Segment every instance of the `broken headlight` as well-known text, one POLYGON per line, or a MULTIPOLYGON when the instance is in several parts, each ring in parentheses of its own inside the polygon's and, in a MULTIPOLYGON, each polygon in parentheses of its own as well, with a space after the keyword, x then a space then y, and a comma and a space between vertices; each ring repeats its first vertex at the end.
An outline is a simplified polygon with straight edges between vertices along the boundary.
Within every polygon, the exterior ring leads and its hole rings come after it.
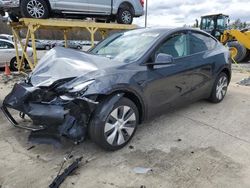
POLYGON ((88 86, 94 82, 96 80, 90 80, 88 81, 83 83, 73 84, 75 85, 68 89, 68 92, 63 95, 59 96, 64 100, 72 100, 76 98, 81 98, 88 88, 88 86))
POLYGON ((73 93, 83 91, 85 92, 88 88, 88 85, 92 84, 94 81, 95 80, 89 80, 89 81, 82 83, 76 85, 71 88, 70 87, 69 93, 73 93))

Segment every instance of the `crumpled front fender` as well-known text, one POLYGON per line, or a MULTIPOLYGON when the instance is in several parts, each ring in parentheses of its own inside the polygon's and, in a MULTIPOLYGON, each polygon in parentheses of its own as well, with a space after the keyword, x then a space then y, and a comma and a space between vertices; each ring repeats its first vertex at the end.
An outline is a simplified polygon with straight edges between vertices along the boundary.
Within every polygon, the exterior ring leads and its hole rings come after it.
POLYGON ((36 88, 24 83, 16 84, 11 92, 5 99, 3 102, 3 109, 5 109, 5 114, 8 120, 17 127, 22 128, 29 130, 36 130, 36 132, 32 132, 31 134, 36 137, 41 137, 41 135, 50 135, 65 136, 69 138, 75 142, 79 142, 83 141, 86 136, 87 131, 87 127, 91 114, 94 109, 94 104, 91 104, 86 101, 79 100, 69 101, 65 101, 56 95, 52 96, 53 100, 46 102, 40 100, 47 94, 44 89, 36 88), (28 115, 33 122, 33 126, 17 126, 19 125, 8 111, 7 108, 11 108, 17 110, 23 114, 28 115), (38 127, 44 127, 43 131, 38 127))
POLYGON ((5 98, 3 102, 3 105, 10 106, 14 109, 21 111, 25 110, 23 108, 24 104, 28 101, 31 96, 32 92, 36 91, 38 89, 33 87, 32 87, 23 83, 24 84, 15 84, 12 90, 5 98))

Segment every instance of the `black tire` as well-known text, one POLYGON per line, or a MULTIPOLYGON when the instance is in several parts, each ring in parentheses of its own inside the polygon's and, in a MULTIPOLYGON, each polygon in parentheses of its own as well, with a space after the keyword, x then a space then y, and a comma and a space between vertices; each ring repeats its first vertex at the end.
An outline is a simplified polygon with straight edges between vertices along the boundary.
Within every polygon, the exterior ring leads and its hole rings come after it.
POLYGON ((34 18, 45 19, 49 17, 49 7, 46 1, 44 0, 35 0, 38 4, 41 11, 42 10, 44 11, 39 13, 41 14, 36 13, 38 14, 32 14, 32 12, 28 10, 29 8, 27 7, 31 7, 31 5, 32 1, 34 2, 34 0, 26 0, 22 0, 21 3, 21 13, 23 17, 28 18, 34 18))
POLYGON ((9 13, 9 17, 12 22, 19 22, 19 20, 18 16, 12 13, 9 13))
MULTIPOLYGON (((117 102, 113 105, 107 108, 108 101, 111 100, 109 99, 111 98, 107 99, 102 103, 100 105, 95 112, 91 120, 89 127, 89 135, 92 141, 93 141, 99 146, 103 149, 111 151, 114 151, 122 148, 123 147, 131 140, 135 133, 139 122, 139 113, 137 108, 135 104, 130 100, 126 98, 122 98, 117 102), (132 121, 130 125, 129 123, 129 127, 133 128, 133 132, 129 134, 124 129, 119 131, 123 133, 121 135, 120 132, 114 129, 122 125, 118 125, 116 124, 119 124, 118 118, 119 109, 123 109, 121 114, 123 114, 125 108, 123 107, 129 108, 131 109, 124 114, 124 118, 125 120, 125 116, 133 117, 136 119, 132 121), (111 116, 111 113, 115 113, 116 110, 117 114, 117 119, 114 118, 114 122, 110 123, 110 118, 115 116, 111 116), (113 126, 114 126, 115 124, 116 126, 105 132, 106 126, 106 124, 109 124, 113 126), (123 138, 125 143, 118 144, 120 134, 123 138), (109 140, 109 139, 112 134, 116 136, 114 136, 113 142, 109 140), (105 109, 107 115, 103 116, 101 113, 105 109), (130 112, 131 113, 133 114, 129 116, 130 112), (111 142, 114 144, 110 144, 109 141, 111 142)), ((126 122, 124 125, 128 126, 126 122)))
MULTIPOLYGON (((18 71, 18 67, 16 57, 12 58, 12 60, 10 62, 10 70, 13 71, 18 71)), ((26 69, 28 67, 28 63, 27 60, 24 60, 24 64, 23 68, 26 69)))
POLYGON ((120 24, 132 24, 134 15, 133 14, 132 8, 127 7, 129 6, 124 5, 122 6, 118 9, 117 20, 117 22, 120 24))
POLYGON ((215 103, 220 103, 224 98, 226 96, 227 90, 229 83, 229 79, 227 75, 223 72, 219 74, 215 81, 213 86, 211 95, 209 99, 210 102, 215 103), (222 87, 221 91, 217 88, 220 84, 220 82, 224 84, 226 86, 222 87), (221 98, 218 96, 219 90, 221 93, 221 98), (226 81, 222 82, 220 81, 223 80, 226 79, 226 81))
POLYGON ((233 58, 238 62, 242 62, 240 61, 244 60, 247 55, 247 50, 243 45, 236 41, 231 41, 233 42, 229 42, 227 43, 228 47, 237 51, 236 55, 233 58))

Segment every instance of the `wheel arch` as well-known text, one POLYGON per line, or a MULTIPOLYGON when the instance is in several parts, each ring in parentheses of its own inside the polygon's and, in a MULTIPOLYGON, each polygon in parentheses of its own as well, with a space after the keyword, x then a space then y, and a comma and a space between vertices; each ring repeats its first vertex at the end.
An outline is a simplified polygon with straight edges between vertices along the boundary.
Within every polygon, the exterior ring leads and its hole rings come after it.
POLYGON ((125 1, 123 2, 118 6, 118 10, 123 6, 128 6, 132 11, 133 15, 135 15, 135 10, 132 4, 132 3, 129 2, 129 1, 125 1))
POLYGON ((224 68, 219 72, 222 73, 222 72, 225 73, 228 77, 229 82, 231 79, 231 72, 228 68, 224 68))
POLYGON ((140 96, 134 92, 130 90, 127 90, 123 89, 125 90, 120 89, 122 90, 117 90, 113 91, 110 93, 106 95, 98 95, 97 99, 95 100, 100 101, 101 101, 107 98, 107 97, 114 96, 121 93, 124 95, 122 96, 129 99, 137 106, 139 114, 139 123, 142 123, 145 118, 145 106, 140 96))

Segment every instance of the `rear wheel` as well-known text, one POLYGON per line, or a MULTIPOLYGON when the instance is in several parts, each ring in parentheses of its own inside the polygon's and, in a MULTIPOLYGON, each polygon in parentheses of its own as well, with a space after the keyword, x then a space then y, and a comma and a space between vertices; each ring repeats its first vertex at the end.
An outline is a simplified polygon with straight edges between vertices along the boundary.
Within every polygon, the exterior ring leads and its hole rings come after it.
POLYGON ((232 58, 238 62, 241 62, 247 55, 247 50, 243 45, 236 41, 231 41, 233 42, 228 42, 228 47, 230 47, 231 54, 232 58))
POLYGON ((94 115, 90 124, 89 131, 90 138, 98 145, 102 148, 106 150, 110 150, 112 151, 117 150, 123 147, 130 141, 134 134, 136 130, 139 120, 139 115, 138 110, 135 104, 130 100, 126 98, 121 98, 116 104, 112 106, 108 109, 105 102, 98 108, 94 115), (99 113, 104 110, 104 109, 109 111, 105 117, 99 113))
POLYGON ((218 103, 222 101, 224 98, 227 92, 228 87, 229 83, 229 80, 227 75, 223 72, 222 73, 221 72, 215 81, 211 95, 209 99, 210 101, 214 103, 218 103))
POLYGON ((21 12, 23 17, 30 18, 37 18, 44 19, 49 17, 49 7, 46 1, 44 0, 24 0, 22 1, 21 2, 21 12))
POLYGON ((119 8, 117 18, 117 22, 121 24, 132 24, 133 20, 133 13, 132 8, 131 8, 126 5, 123 5, 119 8))

